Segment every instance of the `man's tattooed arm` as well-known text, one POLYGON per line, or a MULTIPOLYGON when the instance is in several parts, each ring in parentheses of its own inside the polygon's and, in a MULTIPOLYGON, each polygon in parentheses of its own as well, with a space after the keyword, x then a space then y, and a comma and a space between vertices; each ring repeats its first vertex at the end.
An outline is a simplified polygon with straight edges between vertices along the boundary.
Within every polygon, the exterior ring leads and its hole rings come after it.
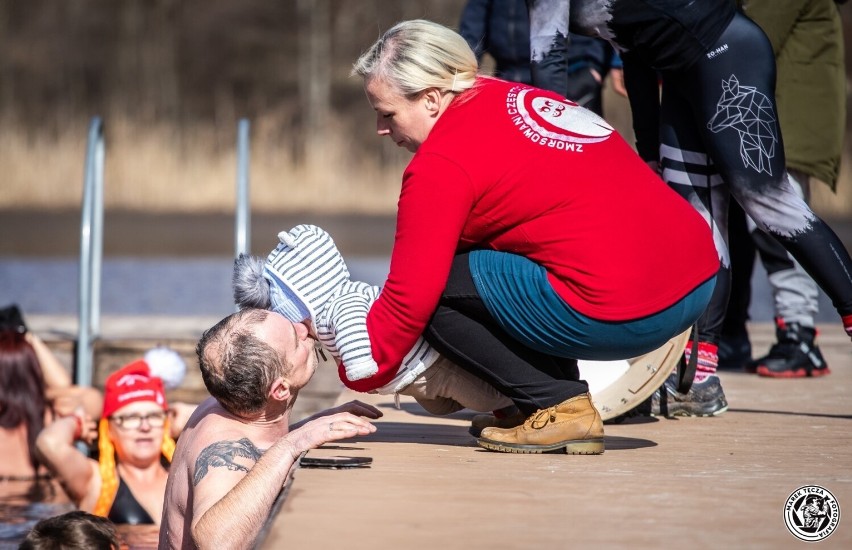
POLYGON ((207 474, 213 467, 225 467, 232 471, 242 471, 247 473, 250 469, 234 461, 238 456, 257 462, 265 451, 259 450, 247 437, 239 440, 221 441, 211 444, 201 452, 195 464, 193 485, 196 486, 207 474))

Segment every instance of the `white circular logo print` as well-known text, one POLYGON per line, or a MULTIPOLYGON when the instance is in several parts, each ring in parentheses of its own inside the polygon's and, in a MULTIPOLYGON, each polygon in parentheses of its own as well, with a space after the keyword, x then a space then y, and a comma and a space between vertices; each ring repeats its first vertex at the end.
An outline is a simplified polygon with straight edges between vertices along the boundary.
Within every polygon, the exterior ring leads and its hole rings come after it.
POLYGON ((530 120, 534 120, 536 114, 540 118, 539 123, 546 130, 551 132, 562 133, 566 139, 577 138, 590 141, 601 141, 610 135, 613 130, 605 121, 592 112, 570 101, 557 101, 548 97, 533 97, 530 103, 530 120))
POLYGON ((784 507, 784 520, 789 531, 795 536, 803 541, 812 542, 820 541, 831 535, 839 524, 840 516, 840 509, 839 504, 831 492, 821 486, 803 486, 792 493, 787 500, 784 507))
POLYGON ((511 90, 507 98, 507 109, 512 121, 525 136, 534 142, 559 149, 582 151, 582 147, 567 147, 566 144, 587 144, 600 142, 609 138, 614 132, 614 128, 596 114, 569 100, 560 100, 544 94, 539 90, 519 87, 511 90))

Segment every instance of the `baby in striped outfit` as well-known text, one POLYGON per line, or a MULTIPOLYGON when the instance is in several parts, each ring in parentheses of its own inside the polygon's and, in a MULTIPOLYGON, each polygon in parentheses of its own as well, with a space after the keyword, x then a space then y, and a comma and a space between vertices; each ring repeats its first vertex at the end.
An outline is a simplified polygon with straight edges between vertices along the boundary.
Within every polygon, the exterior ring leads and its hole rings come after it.
MULTIPOLYGON (((369 308, 381 292, 379 287, 351 279, 345 261, 328 233, 315 225, 299 225, 288 231, 279 233, 279 244, 265 259, 243 254, 235 261, 233 281, 235 303, 241 308, 254 307, 275 311, 293 322, 310 321, 318 339, 329 351, 337 363, 342 365, 340 376, 352 381, 368 378, 379 371, 373 359, 366 323, 369 308)), ((381 394, 401 394, 411 396, 431 414, 445 415, 466 408, 476 411, 489 412, 513 406, 510 400, 484 381, 465 371, 438 353, 421 336, 404 359, 394 379, 374 392, 381 394)))

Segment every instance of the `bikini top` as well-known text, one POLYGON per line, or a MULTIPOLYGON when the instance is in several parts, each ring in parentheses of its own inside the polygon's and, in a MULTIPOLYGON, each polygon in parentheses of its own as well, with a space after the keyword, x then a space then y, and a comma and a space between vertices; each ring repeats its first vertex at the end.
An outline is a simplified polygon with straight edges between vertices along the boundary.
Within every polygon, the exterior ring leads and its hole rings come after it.
POLYGON ((146 525, 155 523, 146 510, 141 506, 132 493, 129 487, 119 475, 119 485, 111 508, 108 515, 108 519, 117 524, 146 525))

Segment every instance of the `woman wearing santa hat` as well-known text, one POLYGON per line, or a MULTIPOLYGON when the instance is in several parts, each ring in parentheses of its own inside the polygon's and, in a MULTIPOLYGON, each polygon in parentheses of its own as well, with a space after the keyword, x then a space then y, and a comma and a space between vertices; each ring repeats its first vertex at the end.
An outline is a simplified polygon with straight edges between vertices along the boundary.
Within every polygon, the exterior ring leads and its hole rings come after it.
POLYGON ((103 412, 95 432, 95 423, 82 412, 61 419, 42 431, 37 440, 36 447, 44 463, 59 480, 70 497, 80 509, 108 518, 115 523, 134 524, 159 524, 170 461, 175 448, 163 378, 169 379, 169 375, 155 376, 164 356, 181 370, 186 368, 176 353, 161 348, 146 355, 146 359, 134 361, 111 374, 105 382, 103 412), (76 449, 75 442, 81 440, 91 444, 97 434, 99 457, 97 461, 87 457, 76 449))

